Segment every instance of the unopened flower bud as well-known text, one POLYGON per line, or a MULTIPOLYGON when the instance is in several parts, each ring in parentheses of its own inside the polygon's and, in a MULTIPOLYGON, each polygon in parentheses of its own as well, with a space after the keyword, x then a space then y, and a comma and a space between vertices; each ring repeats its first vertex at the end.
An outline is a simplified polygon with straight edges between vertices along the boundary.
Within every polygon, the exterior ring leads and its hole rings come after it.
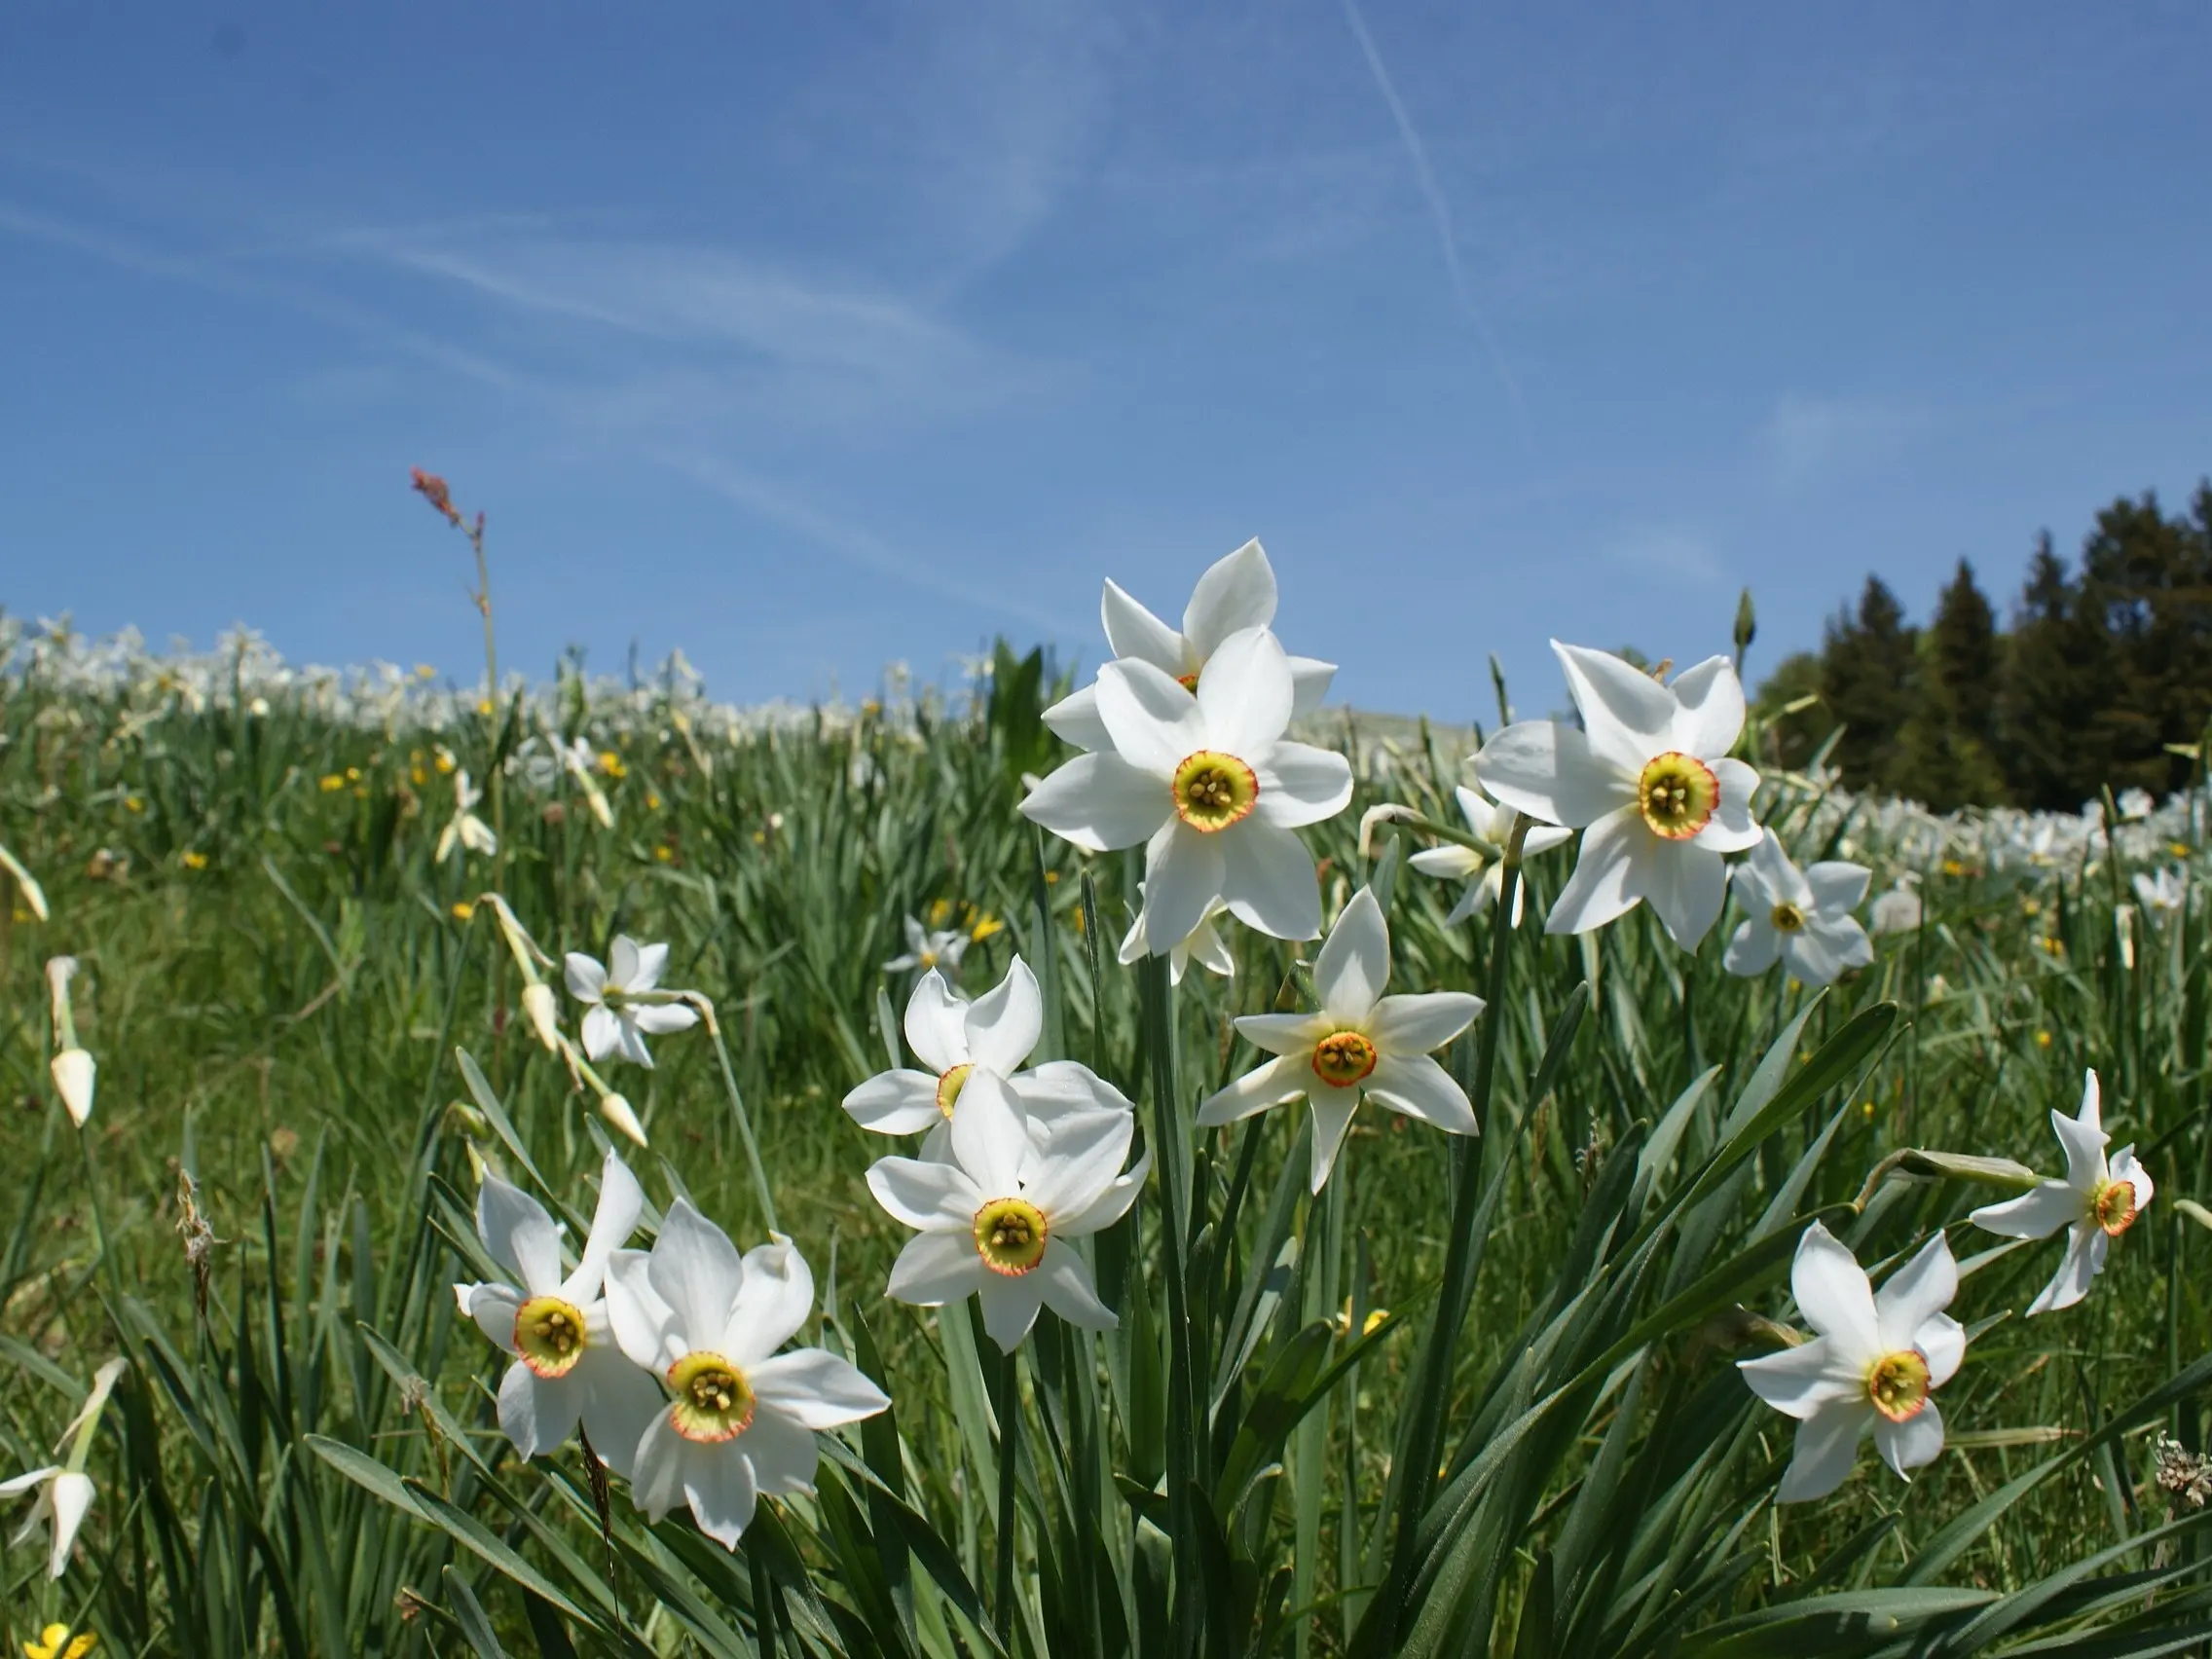
POLYGON ((55 1085, 75 1124, 82 1128, 92 1111, 96 1066, 92 1056, 83 1049, 72 1047, 54 1055, 50 1067, 55 1085))
POLYGON ((549 1051, 559 1053, 561 1045, 556 999, 550 986, 540 980, 525 985, 522 995, 523 1008, 539 1039, 549 1051))
POLYGON ((642 1148, 647 1145, 647 1139, 641 1124, 629 1102, 619 1093, 609 1092, 599 1099, 599 1110, 608 1123, 642 1148))

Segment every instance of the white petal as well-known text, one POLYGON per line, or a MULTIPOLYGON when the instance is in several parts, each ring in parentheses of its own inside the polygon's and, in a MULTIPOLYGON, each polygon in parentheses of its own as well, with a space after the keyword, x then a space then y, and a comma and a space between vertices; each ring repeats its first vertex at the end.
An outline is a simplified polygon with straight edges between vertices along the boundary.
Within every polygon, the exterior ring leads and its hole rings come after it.
POLYGON ((1651 838, 1633 807, 1625 807, 1591 824, 1584 832, 1575 869, 1554 904, 1546 925, 1547 934, 1576 934, 1590 931, 1613 921, 1640 903, 1642 895, 1636 856, 1651 838))
POLYGON ((640 988, 637 983, 641 963, 641 954, 636 941, 627 935, 616 937, 611 945, 608 966, 608 983, 622 989, 640 988))
POLYGON ((61 1472, 61 1465, 45 1465, 0 1481, 0 1497, 17 1495, 39 1486, 61 1472))
POLYGON ((724 1233, 681 1197, 668 1209, 648 1259, 647 1276, 653 1290, 676 1315, 677 1326, 687 1347, 712 1347, 719 1341, 744 1278, 743 1259, 724 1233))
MULTIPOLYGON (((975 1184, 981 1200, 1015 1195, 1020 1191, 1020 1177, 1030 1145, 1025 1118, 1012 1087, 994 1073, 978 1068, 964 1084, 951 1120, 951 1141, 956 1158, 975 1184)), ((967 1212, 972 1217, 979 1202, 967 1212)))
POLYGON ((2131 1187, 2135 1211, 2139 1214, 2153 1202, 2157 1188, 2148 1169, 2137 1160, 2132 1143, 2112 1156, 2109 1178, 2117 1182, 2125 1182, 2131 1187))
POLYGON ((697 1011, 686 1003, 670 1003, 638 1006, 624 1011, 629 1022, 642 1032, 651 1035, 667 1035, 691 1028, 700 1019, 697 1011))
POLYGON ((1039 1280, 1044 1303, 1069 1323, 1084 1329, 1101 1331, 1114 1329, 1119 1323, 1116 1314, 1105 1307, 1096 1294, 1091 1271, 1079 1254, 1065 1243, 1057 1238, 1049 1240, 1044 1255, 1030 1276, 1039 1280))
POLYGON ((607 981, 606 970, 597 960, 579 952, 569 952, 565 958, 564 976, 570 994, 577 1001, 595 1004, 601 1000, 607 981))
MULTIPOLYGON (((1636 774, 1652 757, 1675 747, 1673 732, 1678 706, 1674 695, 1649 676, 1614 654, 1552 641, 1552 646, 1561 661, 1571 694, 1594 752, 1614 765, 1636 774)), ((1494 797, 1505 800, 1485 777, 1485 786, 1494 797)))
POLYGON ((941 1119, 937 1103, 938 1076, 906 1069, 878 1074, 852 1089, 842 1100, 843 1109, 864 1128, 886 1134, 906 1134, 923 1132, 941 1119))
POLYGON ((1450 844, 1415 852, 1406 861, 1411 866, 1424 874, 1445 879, 1461 879, 1473 876, 1482 870, 1486 862, 1482 856, 1467 848, 1450 844))
POLYGON ((1930 1373, 1929 1387, 1939 1387, 1955 1376, 1963 1360, 1966 1344, 1966 1331, 1960 1322, 1946 1313, 1933 1314, 1920 1328, 1911 1345, 1920 1351, 1928 1362, 1930 1373))
POLYGON ((1389 974, 1390 944, 1386 921, 1370 888, 1361 887, 1346 903, 1313 963, 1312 981, 1329 1018, 1337 1027, 1362 1027, 1383 993, 1389 974))
POLYGON ((2054 1110, 2051 1115, 2053 1128, 2064 1150, 2068 1166, 2067 1182, 2079 1192, 2091 1195, 2110 1176, 2105 1152, 2109 1137, 2092 1114, 2094 1107, 2084 1106, 2084 1116, 2088 1120, 2070 1119, 2054 1110))
POLYGON ((518 1312, 526 1298, 513 1287, 496 1282, 457 1288, 468 1291, 467 1300, 462 1311, 471 1319, 486 1338, 502 1350, 511 1353, 515 1351, 515 1329, 518 1312))
POLYGON ((973 1062, 1007 1079, 1019 1069, 1039 1041, 1042 1030, 1042 1001, 1037 979, 1019 955, 1015 955, 999 986, 968 1007, 965 1021, 967 1049, 973 1062))
POLYGON ((1200 576, 1183 617, 1183 639, 1188 650, 1202 662, 1213 655, 1229 637, 1240 630, 1269 626, 1274 617, 1278 600, 1276 578, 1259 541, 1255 538, 1219 560, 1200 576))
POLYGON ((682 1463, 682 1489, 693 1518, 702 1532, 733 1551, 756 1512, 757 1495, 752 1464, 737 1440, 713 1446, 693 1446, 682 1463))
POLYGON ((638 961, 633 977, 626 987, 634 992, 656 989, 666 971, 670 949, 666 942, 639 946, 638 961))
POLYGON ((1837 1363, 1848 1366, 1869 1365, 1886 1351, 1881 1345, 1874 1298, 1868 1279, 1850 1250, 1816 1221, 1802 1235, 1792 1265, 1792 1294, 1805 1320, 1818 1335, 1830 1338, 1837 1363))
POLYGON ((2057 1272, 2027 1309, 2030 1316, 2070 1307, 2083 1299, 2103 1267, 2110 1239, 2095 1223, 2079 1222, 2070 1230, 2066 1253, 2057 1272))
POLYGON ((1842 936, 1840 948, 1835 935, 1825 931, 1816 922, 1781 939, 1781 952, 1790 975, 1806 985, 1821 986, 1831 984, 1843 972, 1850 943, 1849 936, 1842 936))
POLYGON ((1808 880, 1789 858, 1779 837, 1770 826, 1762 830, 1738 876, 1760 889, 1769 904, 1788 903, 1801 909, 1814 908, 1813 893, 1808 880))
POLYGON ((1337 665, 1311 658, 1294 655, 1288 658, 1294 684, 1294 716, 1310 714, 1319 709, 1325 701, 1337 665))
POLYGON ((1147 843, 1143 912, 1148 936, 1157 955, 1189 934, 1222 893, 1226 870, 1220 833, 1203 833, 1172 818, 1147 843))
POLYGON ((571 1377, 582 1386, 581 1423, 601 1460, 625 1480, 633 1478, 639 1442, 654 1419, 662 1413, 664 1398, 652 1375, 631 1363, 619 1350, 595 1346, 587 1349, 571 1377))
POLYGON ((81 1473, 64 1470, 55 1476, 43 1492, 41 1500, 50 1506, 53 1529, 53 1542, 50 1557, 50 1577, 59 1578, 66 1567, 75 1538, 94 1500, 96 1490, 91 1478, 81 1473))
MULTIPOLYGON (((1224 844, 1221 897, 1233 916, 1256 931, 1277 939, 1305 940, 1319 934, 1321 921, 1318 878, 1309 851, 1294 831, 1256 816, 1216 837, 1224 844)), ((1187 940, 1204 920, 1204 915, 1180 937, 1187 940)))
POLYGON ((909 1239, 895 1262, 886 1288, 887 1297, 917 1306, 934 1307, 956 1302, 977 1291, 988 1274, 970 1232, 922 1233, 909 1239))
POLYGON ((1277 741, 1270 748, 1264 762, 1254 764, 1261 791, 1254 817, 1286 830, 1304 828, 1335 816, 1349 803, 1352 784, 1349 761, 1343 754, 1293 741, 1277 741))
POLYGON ((1135 1163, 1116 1177, 1092 1202, 1083 1208, 1053 1217, 1051 1227, 1063 1237, 1088 1236, 1111 1227, 1122 1219, 1141 1192, 1152 1165, 1152 1153, 1149 1146, 1135 1163))
POLYGON ((755 1363, 747 1369, 747 1380, 760 1401, 773 1405, 810 1429, 829 1429, 878 1414, 889 1406, 891 1399, 849 1361, 821 1348, 804 1348, 755 1363))
POLYGON ((1121 1091, 1078 1061, 1050 1061, 1009 1079, 1032 1125, 1049 1125, 1059 1118, 1100 1113, 1133 1114, 1134 1106, 1121 1091))
POLYGON ((2020 1238, 2044 1238, 2085 1218, 2087 1199, 2063 1181, 2046 1181, 2042 1185, 2011 1199, 1980 1206, 1970 1213, 1970 1220, 1976 1226, 1999 1235, 2020 1238))
POLYGON ((1112 738, 1097 711, 1095 685, 1081 688, 1048 708, 1041 717, 1045 724, 1063 740, 1086 752, 1096 753, 1112 749, 1112 738))
POLYGON ((1339 1028, 1338 1022, 1324 1014, 1269 1014, 1237 1016, 1235 1022, 1236 1030, 1256 1047, 1271 1054, 1309 1056, 1320 1040, 1339 1028))
POLYGON ((1101 668, 1097 688, 1098 711, 1114 742, 1115 752, 1132 766, 1161 781, 1168 779, 1182 759, 1197 751, 1210 747, 1198 699, 1170 674, 1142 661, 1115 661, 1101 668))
POLYGON ((812 1312, 815 1290, 813 1275, 803 1256, 788 1236, 772 1234, 770 1242, 754 1248, 743 1255, 743 1282, 730 1308, 722 1335, 714 1347, 741 1366, 750 1367, 795 1336, 812 1312))
POLYGON ((923 975, 909 997, 903 1023, 909 1048, 925 1067, 938 1076, 971 1059, 967 1045, 966 1028, 968 1002, 952 991, 937 969, 932 968, 923 975))
POLYGON ((2102 1134, 2101 1116, 2101 1089, 2099 1078, 2093 1068, 2085 1071, 2083 1092, 2077 1120, 2083 1126, 2102 1134))
POLYGON ((607 1313, 614 1340, 631 1362, 658 1376, 692 1346, 681 1328, 677 1313, 650 1281, 648 1251, 619 1248, 610 1256, 605 1280, 607 1313))
POLYGON ((1696 843, 1650 844, 1646 861, 1638 859, 1644 871, 1643 896, 1677 945, 1693 952, 1719 917, 1725 900, 1726 872, 1722 858, 1696 843))
MULTIPOLYGON (((616 1013, 619 1051, 626 1059, 646 1069, 654 1069, 649 1051, 644 1042, 636 1010, 625 1007, 616 1013)), ((594 1013, 606 1012, 596 1009, 594 1013)))
POLYGON ((1175 676, 1183 673, 1184 643, 1181 636, 1109 578, 1104 585, 1101 608, 1102 626, 1116 657, 1142 659, 1175 676))
POLYGON ((624 1244, 637 1226, 645 1205, 645 1194, 635 1175, 611 1149, 603 1160, 600 1195, 577 1267, 562 1283, 558 1294, 565 1300, 580 1304, 600 1300, 607 1260, 614 1249, 624 1244))
POLYGON ((1382 1106, 1456 1134, 1472 1134, 1476 1127, 1471 1106, 1465 1094, 1437 1061, 1425 1054, 1382 1053, 1363 1086, 1364 1092, 1382 1106))
POLYGON ((1764 915, 1756 915, 1740 924, 1723 954, 1723 966, 1728 973, 1741 977, 1756 977, 1772 968, 1780 954, 1782 937, 1764 915))
POLYGON ((1792 1460, 1777 1492, 1778 1502, 1807 1501, 1829 1495, 1851 1475, 1859 1442, 1878 1419, 1870 1404, 1856 1407, 1841 1405, 1820 1412, 1801 1422, 1796 1432, 1792 1460))
POLYGON ((657 1412, 641 1436, 634 1456, 631 1495, 634 1505, 656 1524, 683 1497, 684 1467, 692 1445, 674 1428, 672 1410, 657 1412))
POLYGON ((1856 908, 1865 898, 1871 872, 1866 866, 1842 861, 1824 861, 1808 866, 1804 873, 1816 907, 1823 912, 1846 912, 1856 908))
POLYGON ((1886 1281, 1875 1296, 1877 1326, 1883 1350, 1892 1351, 1913 1346, 1923 1326, 1949 1306, 1958 1289, 1957 1266, 1943 1235, 1938 1233, 1886 1281))
POLYGON ((1231 635, 1209 653, 1196 691, 1207 747, 1240 756, 1265 751, 1281 739, 1292 713, 1293 688, 1288 662, 1277 639, 1265 628, 1245 628, 1231 635))
POLYGON ((582 1020, 581 1033, 587 1057, 596 1062, 606 1058, 622 1045, 622 1022, 612 1011, 604 1006, 595 1004, 586 1013, 582 1020))
POLYGON ((1600 756, 1583 733, 1560 721, 1535 720, 1514 723, 1492 737, 1474 760, 1481 786, 1503 804, 1546 822, 1579 829, 1636 801, 1637 774, 1600 756))
POLYGON ((1325 1185, 1337 1160, 1359 1099, 1358 1088, 1320 1088, 1309 1092, 1312 1130, 1309 1191, 1317 1195, 1325 1185))
POLYGON ((1043 1153, 1034 1160, 1022 1187, 1023 1195, 1051 1219, 1063 1214, 1080 1214, 1093 1204, 1114 1182, 1125 1162, 1134 1132, 1134 1116, 1113 1113, 1064 1119, 1052 1129, 1043 1153))
POLYGON ((1714 656, 1680 673, 1668 687, 1677 704, 1671 727, 1671 748, 1707 760, 1726 756, 1741 734, 1747 710, 1743 688, 1735 668, 1727 656, 1714 656))
POLYGON ((496 1175, 487 1175, 479 1190, 476 1211, 477 1231, 489 1254, 532 1296, 551 1293, 563 1282, 558 1237, 549 1214, 536 1199, 496 1175))
POLYGON ((761 1496, 813 1491, 820 1453, 815 1432, 790 1414, 775 1406, 763 1406, 736 1444, 752 1471, 756 1486, 761 1496))
POLYGON ((1142 842, 1174 814, 1169 793, 1161 780, 1135 768, 1118 755, 1109 753, 1076 756, 1040 782, 1018 805, 1023 815, 1051 832, 1088 851, 1114 850, 1142 842))
POLYGON ((1270 1060, 1203 1100, 1197 1120, 1200 1126, 1217 1126, 1241 1120, 1269 1107, 1301 1097, 1315 1080, 1306 1056, 1285 1056, 1270 1060))
POLYGON ((1865 1397, 1865 1381, 1862 1372, 1837 1364, 1828 1339, 1817 1337, 1794 1347, 1738 1362, 1738 1369, 1748 1385, 1765 1404, 1801 1421, 1841 1402, 1865 1397))
POLYGON ((1899 1423, 1877 1416, 1872 1427, 1873 1437, 1878 1455, 1901 1477, 1909 1478, 1909 1471, 1933 1461, 1942 1451, 1944 1436, 1941 1415, 1936 1402, 1930 1398, 1913 1417, 1899 1423))
POLYGON ((1376 1006, 1364 1029, 1383 1053, 1426 1054, 1452 1041, 1469 1026, 1485 1006, 1481 998, 1463 992, 1432 992, 1384 996, 1376 1006))
POLYGON ((895 1157, 878 1160, 867 1172, 867 1185, 885 1211, 903 1224, 923 1232, 958 1231, 963 1234, 986 1197, 979 1192, 968 1172, 956 1163, 895 1157))
POLYGON ((571 1377, 543 1380, 519 1361, 507 1367, 498 1394, 498 1419, 500 1428, 522 1458, 532 1458, 553 1452, 571 1436, 579 1418, 584 1394, 571 1377))
POLYGON ((1004 1352, 1012 1352, 1028 1334, 1043 1304, 1046 1286, 1036 1272, 1014 1278, 987 1272, 978 1292, 986 1332, 1004 1352))
POLYGON ((1720 791, 1714 814, 1690 844, 1716 854, 1734 853, 1754 847, 1765 832, 1752 817, 1751 801, 1760 781, 1756 770, 1743 761, 1724 758, 1710 762, 1720 791))

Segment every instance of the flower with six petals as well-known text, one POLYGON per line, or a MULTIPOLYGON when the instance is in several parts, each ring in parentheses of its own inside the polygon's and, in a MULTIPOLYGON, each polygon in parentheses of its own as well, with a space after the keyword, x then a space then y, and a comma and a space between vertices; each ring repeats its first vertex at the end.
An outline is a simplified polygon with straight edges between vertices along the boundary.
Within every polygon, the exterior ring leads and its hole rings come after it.
MULTIPOLYGON (((1497 900, 1502 890, 1504 864, 1465 846, 1450 843, 1415 852, 1407 862, 1416 869, 1438 878, 1468 880, 1468 885, 1445 921, 1452 926, 1487 911, 1497 900)), ((1458 785, 1454 793, 1465 822, 1475 835, 1502 847, 1511 831, 1516 813, 1490 800, 1478 790, 1458 785)), ((1552 849, 1573 838, 1571 830, 1554 826, 1533 826, 1524 834, 1523 858, 1552 849)), ((1516 886, 1511 925, 1518 928, 1523 917, 1527 888, 1525 881, 1516 886)))
POLYGON ((1863 866, 1838 861, 1821 861, 1802 870, 1790 860, 1770 827, 1745 862, 1732 869, 1733 887, 1748 915, 1730 940, 1723 958, 1727 972, 1746 977, 1763 974, 1780 959, 1790 976, 1807 985, 1829 985, 1846 970, 1863 967, 1873 962, 1873 947, 1863 926, 1850 913, 1864 898, 1871 872, 1863 866))
POLYGON ((687 1029, 698 1021, 697 1011, 685 1003, 630 1000, 655 991, 666 969, 669 947, 665 942, 641 946, 627 936, 618 936, 611 944, 608 963, 603 967, 597 959, 576 951, 566 954, 565 977, 571 996, 589 1006, 580 1029, 586 1053, 595 1063, 619 1051, 623 1057, 651 1070, 653 1062, 643 1039, 646 1035, 664 1035, 687 1029))

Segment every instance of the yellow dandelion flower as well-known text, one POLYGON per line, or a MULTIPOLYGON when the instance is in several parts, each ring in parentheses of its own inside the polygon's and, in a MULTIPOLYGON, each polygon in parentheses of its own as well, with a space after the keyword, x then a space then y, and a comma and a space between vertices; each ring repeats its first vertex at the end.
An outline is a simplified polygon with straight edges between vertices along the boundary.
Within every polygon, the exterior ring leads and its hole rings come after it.
POLYGON ((646 797, 646 805, 648 809, 656 811, 660 809, 663 803, 662 798, 657 793, 648 792, 646 797))
POLYGON ((928 912, 928 925, 933 928, 941 928, 952 914, 952 905, 950 900, 939 899, 931 903, 928 912))
POLYGON ((1044 879, 1048 886, 1056 885, 1060 878, 1059 872, 1055 870, 1049 870, 1045 872, 1044 879))
POLYGON ((2039 1049, 2048 1049, 2052 1046, 2053 1040, 2052 1033, 2047 1029, 2039 1029, 2035 1035, 2035 1042, 2039 1049))
POLYGON ((598 762, 603 772, 610 778, 618 780, 627 775, 628 767, 620 756, 611 750, 603 750, 598 756, 598 762))
POLYGON ((346 769, 346 781, 357 783, 361 777, 360 768, 350 766, 346 769))
POLYGON ((327 793, 340 792, 347 786, 347 780, 342 774, 332 773, 323 776, 319 781, 319 787, 322 792, 327 793))
POLYGON ((1362 1324, 1362 1337, 1371 1335, 1390 1316, 1387 1309, 1379 1308, 1369 1311, 1362 1324))
POLYGON ((493 715, 495 708, 493 701, 489 698, 483 698, 478 701, 476 713, 487 718, 493 715))
POLYGON ((977 917, 970 931, 970 937, 973 941, 979 942, 996 934, 1005 931, 1005 923, 998 918, 986 912, 977 917))
POLYGON ((1945 875, 1958 878, 1966 873, 1966 866, 1959 861, 1947 859, 1942 864, 1942 870, 1945 875))
POLYGON ((127 796, 124 804, 129 811, 134 814, 143 813, 146 804, 144 798, 137 794, 133 793, 127 796))
POLYGON ((205 869, 209 863, 207 855, 196 850, 186 850, 182 856, 182 862, 186 868, 197 871, 205 869))
POLYGON ((418 762, 411 769, 411 780, 417 788, 426 787, 429 775, 425 768, 418 762))
POLYGON ((667 863, 672 862, 674 855, 672 849, 665 844, 657 844, 653 850, 653 856, 656 862, 667 863))
POLYGON ((38 1641, 25 1641, 22 1648, 27 1659, 82 1659, 95 1648, 98 1639, 95 1633, 88 1631, 71 1638, 69 1626, 52 1622, 45 1627, 38 1641))
POLYGON ((457 760, 453 754, 441 746, 436 752, 434 759, 435 770, 442 775, 450 775, 456 770, 457 760))
POLYGON ((458 921, 466 922, 473 916, 474 904, 466 901, 457 901, 450 907, 451 914, 458 921))
POLYGON ((2030 899, 2023 902, 2022 906, 2022 914, 2031 919, 2040 916, 2042 909, 2040 902, 2030 899))

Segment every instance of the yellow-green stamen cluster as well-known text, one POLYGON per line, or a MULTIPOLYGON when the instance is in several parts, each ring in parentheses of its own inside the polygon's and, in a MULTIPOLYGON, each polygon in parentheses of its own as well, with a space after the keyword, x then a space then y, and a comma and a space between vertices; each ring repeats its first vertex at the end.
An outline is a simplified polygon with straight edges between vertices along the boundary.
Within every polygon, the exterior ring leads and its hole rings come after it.
POLYGON ((679 1360, 670 1368, 666 1378, 675 1396, 671 1411, 672 1425, 686 1439, 707 1444, 725 1442, 743 1433, 752 1421, 756 1401, 743 1372, 719 1353, 697 1349, 679 1360))
POLYGON ((1311 1069, 1327 1085, 1340 1088, 1351 1087, 1373 1073, 1379 1055, 1372 1041, 1357 1031, 1344 1030, 1333 1033, 1316 1044, 1311 1060, 1311 1069))
POLYGON ((1668 839, 1687 839, 1699 833, 1710 821, 1719 801, 1719 783, 1713 769, 1697 757, 1672 750, 1647 761, 1639 777, 1638 805, 1645 824, 1655 834, 1668 839))
POLYGON ((979 1256, 988 1270, 1003 1276, 1022 1276, 1040 1264, 1048 1242, 1049 1225, 1046 1216, 1036 1205, 1017 1198, 1003 1198, 989 1201, 975 1213, 974 1235, 979 1256))
POLYGON ((1868 1400, 1879 1414, 1892 1422, 1903 1422, 1918 1415, 1928 1404, 1930 1373, 1925 1357, 1915 1349, 1895 1351, 1880 1358, 1867 1372, 1868 1400))
POLYGON ((1250 766, 1235 756, 1217 752, 1199 750, 1185 757, 1176 768, 1170 785, 1174 809, 1182 822, 1204 833, 1218 832, 1238 823, 1254 809, 1259 793, 1257 777, 1250 766))
POLYGON ((517 1355, 536 1376, 551 1379, 567 1375, 581 1358, 589 1341, 584 1315, 576 1306, 558 1297, 549 1295, 530 1299, 517 1311, 514 1336, 517 1355))

